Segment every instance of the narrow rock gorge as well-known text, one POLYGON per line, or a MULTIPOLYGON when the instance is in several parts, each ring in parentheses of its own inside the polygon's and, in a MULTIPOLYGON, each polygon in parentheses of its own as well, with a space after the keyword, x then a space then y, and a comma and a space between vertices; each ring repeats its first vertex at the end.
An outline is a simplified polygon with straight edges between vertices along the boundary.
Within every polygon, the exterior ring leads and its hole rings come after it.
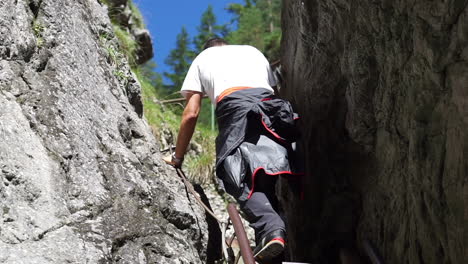
POLYGON ((365 253, 364 245, 372 245, 387 263, 466 263, 467 242, 465 232, 467 218, 465 201, 467 197, 466 184, 468 168, 468 2, 464 0, 432 1, 391 1, 283 0, 282 68, 284 81, 281 91, 282 96, 292 101, 302 117, 303 143, 308 174, 303 180, 305 193, 302 201, 284 180, 281 191, 289 221, 289 253, 293 259, 316 263, 338 263, 340 256, 365 253))
POLYGON ((158 145, 142 115, 141 89, 125 57, 120 52, 109 16, 109 9, 118 10, 119 19, 140 45, 136 59, 139 64, 152 57, 151 41, 146 30, 135 28, 126 1, 64 0, 1 0, 0 5, 0 263, 206 263, 208 236, 205 214, 192 198, 188 197, 182 184, 173 170, 162 162, 158 145))
MULTIPOLYGON (((354 259, 364 264, 368 248, 372 246, 386 263, 466 263, 468 256, 465 228, 467 220, 468 126, 468 0, 411 1, 283 0, 281 63, 282 75, 281 96, 290 100, 301 116, 302 146, 307 174, 300 183, 283 178, 278 191, 287 217, 288 235, 287 257, 292 260, 313 263, 351 263, 343 260, 354 259)), ((1 0, 0 5, 0 263, 209 263, 220 254, 212 247, 207 216, 189 195, 173 170, 161 161, 160 143, 156 142, 143 114, 140 83, 131 69, 132 64, 142 64, 153 56, 151 37, 132 12, 128 0, 1 0), (121 52, 115 29, 115 22, 138 44, 133 62, 121 52)))

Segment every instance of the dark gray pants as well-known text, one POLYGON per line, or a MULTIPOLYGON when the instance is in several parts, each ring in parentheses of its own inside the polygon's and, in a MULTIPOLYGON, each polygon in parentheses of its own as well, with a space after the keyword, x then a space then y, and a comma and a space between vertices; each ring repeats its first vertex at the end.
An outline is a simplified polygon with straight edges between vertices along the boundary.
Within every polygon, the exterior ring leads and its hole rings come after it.
POLYGON ((255 231, 255 236, 257 242, 266 235, 271 232, 280 229, 285 230, 285 224, 284 222, 278 213, 278 208, 279 204, 275 192, 275 187, 278 176, 273 176, 267 175, 259 171, 255 178, 254 192, 248 200, 246 197, 245 192, 249 193, 252 187, 250 182, 244 185, 244 195, 237 197, 241 210, 245 215, 251 226, 255 231))

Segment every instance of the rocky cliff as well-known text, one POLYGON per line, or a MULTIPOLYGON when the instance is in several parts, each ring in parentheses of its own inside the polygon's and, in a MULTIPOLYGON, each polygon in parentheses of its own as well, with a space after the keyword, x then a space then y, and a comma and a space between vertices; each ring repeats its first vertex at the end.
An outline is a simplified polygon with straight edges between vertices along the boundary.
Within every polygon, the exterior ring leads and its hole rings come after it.
POLYGON ((369 240, 381 254, 386 263, 466 263, 467 242, 464 236, 467 218, 466 212, 468 160, 468 9, 466 0, 432 1, 395 1, 283 0, 283 26, 282 59, 284 83, 280 94, 291 100, 302 115, 302 126, 308 174, 304 179, 305 197, 302 201, 283 186, 283 202, 288 204, 291 255, 297 260, 320 260, 324 263, 336 263, 341 249, 354 249, 363 252, 361 245, 369 240))
MULTIPOLYGON (((206 259, 207 236, 205 216, 201 208, 188 197, 182 184, 172 170, 161 162, 158 146, 142 114, 139 84, 120 50, 108 15, 110 7, 96 0, 1 0, 0 5, 0 263, 204 263, 206 259)), ((127 26, 139 43, 147 42, 149 35, 135 29, 130 21, 127 26)), ((137 62, 144 62, 153 52, 146 47, 137 51, 137 62)), ((125 22, 126 1, 104 1, 114 7, 120 7, 125 22)))

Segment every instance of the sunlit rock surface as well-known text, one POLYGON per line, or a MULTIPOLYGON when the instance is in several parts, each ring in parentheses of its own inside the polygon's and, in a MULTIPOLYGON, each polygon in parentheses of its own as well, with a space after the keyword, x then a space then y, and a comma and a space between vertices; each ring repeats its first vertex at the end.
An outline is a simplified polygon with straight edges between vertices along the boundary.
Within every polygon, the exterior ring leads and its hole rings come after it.
POLYGON ((106 7, 96 0, 1 0, 0 5, 0 263, 205 263, 208 236, 205 215, 200 206, 195 203, 193 197, 189 200, 184 188, 174 171, 161 162, 158 146, 141 114, 140 86, 118 48, 106 7))
POLYGON ((466 0, 432 1, 395 1, 283 0, 283 28, 282 61, 284 84, 280 94, 291 100, 301 115, 308 174, 304 179, 304 200, 298 199, 299 195, 286 186, 282 189, 289 218, 290 252, 295 260, 320 260, 324 263, 336 263, 341 247, 362 251, 361 244, 367 240, 374 244, 387 263, 466 263, 466 215, 468 151, 468 11, 466 0))

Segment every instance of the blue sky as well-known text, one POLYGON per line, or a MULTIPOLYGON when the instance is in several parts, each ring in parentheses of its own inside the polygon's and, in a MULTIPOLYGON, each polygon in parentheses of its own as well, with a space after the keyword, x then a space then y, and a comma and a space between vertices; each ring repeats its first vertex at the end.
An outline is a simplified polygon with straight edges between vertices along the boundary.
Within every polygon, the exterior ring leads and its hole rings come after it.
POLYGON ((232 17, 225 9, 229 3, 243 3, 243 0, 133 0, 135 4, 139 7, 145 19, 145 23, 150 31, 152 37, 155 54, 154 59, 158 65, 156 71, 161 73, 169 70, 164 62, 170 51, 175 47, 176 37, 181 30, 182 26, 185 26, 191 38, 197 34, 196 29, 199 26, 202 13, 206 10, 209 4, 211 4, 216 15, 218 24, 223 24, 229 22, 232 17))

